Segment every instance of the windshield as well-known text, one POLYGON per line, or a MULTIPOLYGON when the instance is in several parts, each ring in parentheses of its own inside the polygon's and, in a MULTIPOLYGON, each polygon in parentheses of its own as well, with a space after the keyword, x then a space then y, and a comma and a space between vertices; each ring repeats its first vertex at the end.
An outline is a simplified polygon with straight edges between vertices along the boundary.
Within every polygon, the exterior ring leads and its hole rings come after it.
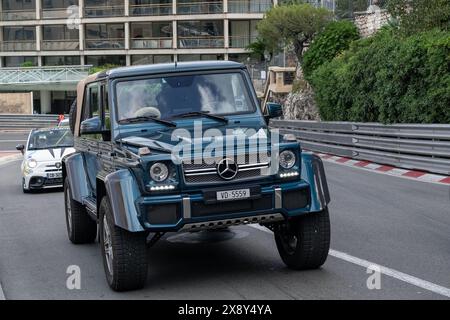
POLYGON ((117 83, 116 88, 119 120, 141 117, 154 117, 160 119, 166 119, 186 113, 195 112, 206 112, 212 115, 228 115, 254 111, 254 106, 244 82, 243 75, 237 71, 233 73, 187 75, 123 81, 117 83))
POLYGON ((63 128, 59 129, 55 128, 56 129, 41 130, 33 132, 30 138, 28 146, 28 150, 33 150, 55 148, 68 147, 72 147, 74 143, 72 134, 69 129, 63 128))

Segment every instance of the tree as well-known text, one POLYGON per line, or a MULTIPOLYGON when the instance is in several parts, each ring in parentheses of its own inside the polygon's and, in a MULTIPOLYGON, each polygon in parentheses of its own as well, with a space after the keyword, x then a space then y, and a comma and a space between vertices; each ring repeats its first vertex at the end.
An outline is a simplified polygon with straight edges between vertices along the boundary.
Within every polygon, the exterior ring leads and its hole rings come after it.
POLYGON ((250 56, 253 58, 257 59, 259 61, 265 61, 266 45, 263 40, 259 37, 255 40, 255 41, 249 44, 246 48, 246 50, 250 52, 250 56))
POLYGON ((274 7, 267 12, 265 18, 258 23, 257 29, 261 38, 266 46, 266 49, 272 54, 280 52, 285 45, 292 45, 299 62, 302 63, 303 51, 306 44, 311 42, 314 36, 320 32, 324 28, 326 24, 332 20, 333 13, 323 8, 316 8, 309 4, 293 4, 289 5, 283 5, 274 7))
POLYGON ((359 38, 359 32, 355 25, 351 21, 345 20, 340 21, 334 21, 328 24, 325 28, 314 40, 309 48, 304 55, 302 68, 306 79, 308 79, 317 68, 324 63, 330 61, 341 53, 349 48, 351 43, 359 38))
POLYGON ((94 74, 103 71, 115 68, 120 67, 119 65, 111 64, 107 64, 99 66, 90 68, 89 73, 90 74, 94 74))
POLYGON ((31 61, 27 60, 28 61, 24 61, 21 65, 21 67, 33 67, 34 65, 35 64, 31 61))
POLYGON ((388 3, 388 10, 398 21, 400 31, 408 36, 418 32, 427 31, 436 28, 446 31, 450 30, 450 0, 390 0, 388 3))

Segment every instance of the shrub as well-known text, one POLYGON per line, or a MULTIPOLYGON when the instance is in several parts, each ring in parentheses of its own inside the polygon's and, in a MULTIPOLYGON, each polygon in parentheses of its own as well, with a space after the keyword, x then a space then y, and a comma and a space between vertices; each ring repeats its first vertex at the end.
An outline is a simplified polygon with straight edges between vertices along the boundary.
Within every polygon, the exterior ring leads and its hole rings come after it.
POLYGON ((322 32, 318 35, 304 55, 302 67, 307 80, 314 70, 324 63, 331 60, 345 50, 349 48, 351 42, 359 38, 359 34, 357 28, 351 21, 344 20, 342 21, 337 21, 329 23, 322 32))
POLYGON ((394 33, 391 29, 385 28, 372 37, 356 41, 352 44, 350 49, 331 61, 325 63, 314 71, 311 77, 311 83, 315 90, 316 100, 322 119, 330 121, 355 121, 368 122, 372 121, 388 123, 450 123, 450 38, 447 32, 436 30, 418 34, 408 37, 402 37, 394 33))
POLYGON ((389 0, 387 8, 391 15, 397 19, 399 23, 399 31, 404 34, 412 35, 418 32, 428 31, 436 28, 447 31, 450 31, 450 0, 389 0))

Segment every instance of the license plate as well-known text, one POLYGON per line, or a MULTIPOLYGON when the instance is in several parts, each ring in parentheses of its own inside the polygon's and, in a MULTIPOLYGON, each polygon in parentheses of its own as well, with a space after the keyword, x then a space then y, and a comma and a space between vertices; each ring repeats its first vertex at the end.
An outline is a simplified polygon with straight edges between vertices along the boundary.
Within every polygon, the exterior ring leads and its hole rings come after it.
POLYGON ((228 200, 232 200, 249 198, 250 196, 250 189, 236 189, 238 190, 234 190, 218 191, 216 193, 216 199, 219 201, 228 200))
POLYGON ((52 173, 47 173, 47 178, 52 179, 58 178, 62 178, 62 173, 60 172, 50 172, 52 173))

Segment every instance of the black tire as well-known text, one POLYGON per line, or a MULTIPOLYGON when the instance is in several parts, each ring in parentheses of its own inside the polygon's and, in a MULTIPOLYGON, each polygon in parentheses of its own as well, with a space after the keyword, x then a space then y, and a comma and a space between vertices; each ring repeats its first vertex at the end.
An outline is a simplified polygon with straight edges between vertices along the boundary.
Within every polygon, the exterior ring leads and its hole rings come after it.
POLYGON ((289 268, 297 270, 316 269, 324 264, 328 255, 330 244, 330 222, 328 209, 324 209, 322 212, 307 214, 289 221, 289 223, 277 226, 274 233, 278 251, 283 261, 289 268))
POLYGON ((80 203, 74 200, 73 200, 68 179, 66 178, 64 182, 64 189, 65 209, 66 223, 68 235, 70 241, 75 244, 80 244, 91 243, 95 241, 97 233, 97 224, 94 220, 90 218, 84 206, 80 203))
POLYGON ((130 232, 115 225, 108 197, 104 196, 101 202, 100 209, 100 243, 106 277, 109 286, 115 291, 123 291, 134 290, 143 288, 146 282, 148 266, 146 240, 147 236, 147 232, 130 232), (110 259, 106 252, 112 252, 110 259), (104 228, 108 228, 109 237, 104 228))
POLYGON ((73 135, 74 133, 75 125, 76 115, 77 99, 75 98, 70 107, 69 114, 69 126, 72 133, 73 135))

